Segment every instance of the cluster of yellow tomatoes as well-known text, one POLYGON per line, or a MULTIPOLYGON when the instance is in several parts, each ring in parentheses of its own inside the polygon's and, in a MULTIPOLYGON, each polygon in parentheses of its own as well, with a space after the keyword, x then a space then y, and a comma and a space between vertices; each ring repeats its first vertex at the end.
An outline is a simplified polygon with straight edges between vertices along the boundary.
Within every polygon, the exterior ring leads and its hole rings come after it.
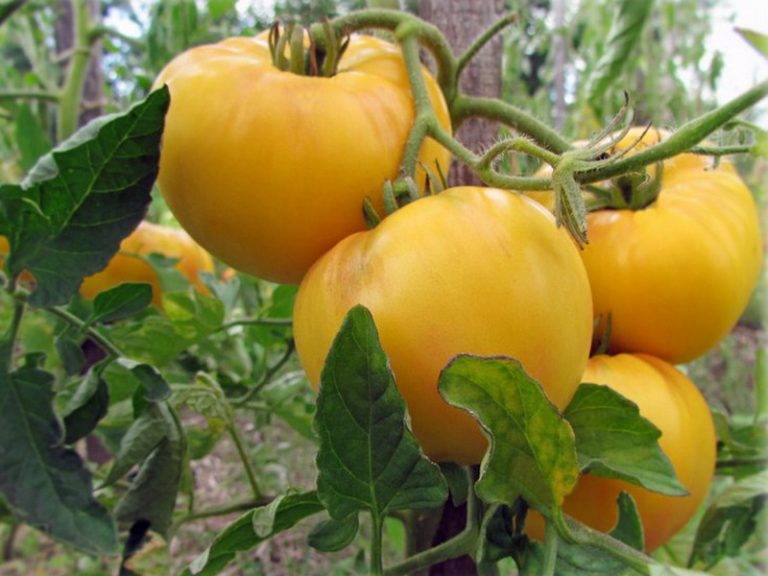
MULTIPOLYGON (((310 381, 317 387, 324 359, 347 310, 359 303, 371 310, 399 389, 407 401, 412 427, 426 454, 437 461, 479 464, 487 448, 487 441, 473 417, 445 403, 436 391, 439 372, 456 353, 516 357, 558 408, 564 410, 581 381, 608 385, 636 403, 641 413, 663 431, 660 443, 690 495, 679 498, 664 496, 618 481, 584 475, 564 505, 567 514, 605 531, 617 520, 615 500, 621 489, 633 495, 643 520, 647 550, 652 550, 680 529, 705 496, 714 470, 716 441, 708 406, 692 382, 672 364, 686 362, 706 352, 731 330, 747 302, 760 270, 762 247, 754 200, 731 166, 686 153, 665 163, 658 200, 641 210, 599 210, 588 215, 589 243, 582 252, 544 206, 520 193, 481 187, 460 187, 417 199, 367 231, 361 208, 366 197, 380 208, 383 182, 396 179, 415 111, 400 49, 378 38, 353 35, 333 77, 304 76, 279 70, 273 64, 266 35, 191 49, 168 64, 156 83, 169 85, 172 100, 164 134, 159 186, 175 217, 197 242, 228 265, 267 280, 300 284, 294 311, 294 330, 298 353, 310 381), (589 358, 595 320, 611 314, 610 354, 589 358)), ((420 149, 420 163, 447 168, 450 154, 427 138, 420 149)), ((449 112, 434 79, 423 71, 437 119, 450 130, 449 112)), ((650 130, 639 147, 651 145, 661 134, 650 130)), ((639 138, 633 131, 618 148, 639 138)), ((536 535, 538 519, 532 518, 530 532, 536 535)))

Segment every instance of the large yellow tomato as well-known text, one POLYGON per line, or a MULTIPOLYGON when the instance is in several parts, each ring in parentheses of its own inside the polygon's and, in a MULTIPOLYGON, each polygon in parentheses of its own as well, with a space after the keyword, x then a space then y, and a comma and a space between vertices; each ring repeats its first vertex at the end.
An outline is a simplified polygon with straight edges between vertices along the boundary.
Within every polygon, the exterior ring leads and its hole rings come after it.
MULTIPOLYGON (((600 210, 587 215, 589 242, 582 254, 592 287, 595 315, 611 314, 612 326, 609 350, 613 352, 645 352, 675 363, 687 362, 703 354, 729 333, 745 307, 758 278, 762 259, 762 243, 757 212, 752 196, 731 165, 724 159, 716 168, 708 157, 684 154, 664 162, 660 193, 653 203, 641 210, 600 210)), ((666 136, 663 132, 650 130, 639 145, 640 150, 666 136)), ((639 137, 641 129, 633 129, 616 148, 623 149, 639 137)))
POLYGON ((147 256, 154 252, 170 258, 179 258, 175 266, 198 290, 207 291, 199 276, 200 272, 213 272, 213 262, 210 255, 198 245, 183 231, 143 221, 131 234, 122 241, 119 251, 110 261, 104 270, 86 278, 80 288, 80 294, 87 298, 93 298, 100 292, 125 282, 145 282, 152 285, 153 295, 152 303, 158 307, 161 302, 162 292, 159 280, 154 270, 141 256, 147 256))
POLYGON ((317 387, 325 357, 347 311, 359 303, 371 310, 398 387, 406 401, 413 430, 427 455, 434 460, 478 464, 488 444, 475 420, 468 413, 448 405, 437 393, 439 371, 457 354, 506 355, 518 359, 529 374, 538 380, 553 403, 562 409, 572 397, 588 357, 592 327, 591 299, 587 277, 575 246, 565 231, 556 227, 551 213, 522 195, 496 189, 460 187, 418 200, 387 217, 373 230, 352 235, 341 241, 312 267, 300 285, 294 309, 294 332, 298 353, 310 381, 317 387))
MULTIPOLYGON (((662 433, 659 444, 671 462, 679 480, 689 490, 689 496, 675 497, 655 493, 623 481, 601 478, 587 474, 581 477, 575 489, 564 501, 564 511, 578 520, 596 529, 607 532, 613 528, 618 518, 617 499, 621 491, 627 491, 636 502, 644 529, 646 550, 651 551, 666 542, 688 522, 707 494, 713 476, 716 457, 716 437, 710 412, 707 403, 691 380, 667 362, 646 354, 622 354, 614 356, 600 355, 589 359, 582 381, 609 386, 638 405, 641 415, 656 425, 662 433)), ((532 511, 526 523, 526 532, 536 538, 542 538, 544 531, 541 516, 532 511)))
MULTIPOLYGON (((302 76, 277 69, 272 63, 266 34, 253 38, 234 38, 212 45, 194 48, 177 57, 162 71, 155 84, 167 84, 172 98, 165 128, 158 186, 181 225, 207 250, 236 269, 276 282, 298 283, 312 263, 341 239, 366 227, 361 206, 367 196, 380 208, 383 182, 398 178, 403 149, 414 119, 414 106, 400 48, 379 38, 353 35, 339 65, 338 73, 331 77, 302 76)), ((419 160, 434 169, 437 162, 445 173, 451 156, 429 138, 421 147, 419 160)), ((436 114, 445 128, 450 130, 450 119, 444 99, 433 78, 424 69, 424 75, 436 114)))

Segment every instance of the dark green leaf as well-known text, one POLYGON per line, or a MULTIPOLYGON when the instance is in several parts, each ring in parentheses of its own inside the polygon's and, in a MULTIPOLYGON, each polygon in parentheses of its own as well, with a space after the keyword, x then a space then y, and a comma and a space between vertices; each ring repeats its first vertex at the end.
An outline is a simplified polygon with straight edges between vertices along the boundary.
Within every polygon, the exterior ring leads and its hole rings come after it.
POLYGON ((62 447, 63 433, 52 408, 53 396, 53 376, 41 370, 29 359, 26 365, 9 374, 6 368, 0 365, 0 485, 0 489, 8 505, 18 518, 46 532, 55 538, 90 553, 99 554, 116 552, 117 547, 117 535, 114 524, 108 513, 93 497, 90 476, 76 452, 62 447))
POLYGON ((163 300, 165 315, 148 315, 139 323, 123 323, 113 326, 110 331, 110 337, 126 356, 155 365, 163 365, 176 358, 179 353, 205 338, 220 327, 224 318, 224 308, 220 301, 192 290, 188 292, 165 294, 163 300))
POLYGON ((632 61, 631 55, 640 41, 645 23, 649 16, 653 5, 653 0, 622 0, 615 4, 616 10, 605 46, 605 50, 588 79, 586 88, 587 98, 594 108, 600 110, 603 95, 618 78, 620 74, 627 64, 632 61))
POLYGON ((436 507, 447 498, 447 486, 437 466, 424 457, 418 444, 405 423, 405 402, 395 386, 387 358, 379 343, 377 331, 370 312, 362 306, 356 306, 349 311, 332 345, 322 372, 314 426, 319 437, 318 468, 318 495, 332 517, 340 520, 360 510, 369 510, 375 519, 383 519, 389 511, 407 508, 436 507))
POLYGON ((736 28, 735 30, 752 46, 765 57, 768 57, 768 35, 757 31, 744 28, 736 28))
POLYGON ((159 253, 152 253, 146 256, 139 256, 149 264, 151 268, 155 271, 163 293, 174 292, 183 292, 190 286, 190 282, 175 266, 179 263, 179 258, 169 257, 159 253))
POLYGON ((157 368, 147 364, 140 364, 133 367, 131 371, 141 383, 143 391, 144 398, 151 402, 160 402, 169 398, 171 394, 171 388, 157 368))
POLYGON ((16 142, 20 155, 19 163, 22 170, 25 171, 31 168, 39 158, 49 151, 51 147, 51 143, 50 139, 41 125, 39 117, 33 113, 28 104, 22 104, 18 106, 15 114, 16 128, 16 142))
POLYGON ((220 533, 206 551, 193 561, 189 568, 183 572, 183 576, 213 576, 220 573, 227 564, 234 559, 236 552, 248 550, 277 534, 292 527, 302 519, 320 512, 324 509, 315 491, 303 493, 290 493, 276 498, 270 505, 248 512, 239 518, 220 533), (258 523, 258 533, 254 527, 258 523))
POLYGON ((623 491, 619 495, 617 502, 619 510, 619 515, 617 523, 609 535, 637 550, 643 550, 644 546, 644 532, 641 520, 637 506, 632 496, 623 491))
POLYGON ((308 541, 310 546, 322 552, 335 552, 341 550, 351 544, 357 535, 359 528, 359 515, 353 514, 341 520, 330 518, 318 524, 313 528, 308 537, 308 541))
POLYGON ((118 521, 129 525, 141 520, 147 521, 153 531, 165 536, 170 525, 181 480, 186 451, 186 446, 183 431, 171 409, 164 403, 148 404, 147 411, 155 412, 162 422, 166 433, 158 446, 142 464, 136 477, 116 508, 115 515, 118 521))
POLYGON ((71 330, 65 330, 55 338, 55 346, 65 371, 68 375, 79 374, 85 362, 85 356, 81 347, 81 337, 78 335, 73 335, 71 330))
POLYGON ((107 477, 104 481, 105 486, 111 484, 129 472, 133 467, 146 459, 151 453, 155 451, 168 434, 165 418, 160 409, 151 409, 143 412, 132 424, 122 439, 112 467, 107 477))
POLYGON ((149 306, 152 300, 152 288, 150 284, 144 283, 124 283, 115 287, 99 293, 94 300, 92 316, 88 319, 90 323, 103 322, 103 323, 112 322, 129 317, 140 312, 149 306))
POLYGON ((701 563, 709 567, 726 557, 733 557, 742 553, 742 546, 757 532, 757 519, 764 508, 768 497, 768 470, 738 480, 719 494, 706 511, 698 527, 689 565, 701 563))
POLYGON ((167 89, 160 89, 123 114, 99 118, 81 129, 38 162, 21 185, 1 185, 0 195, 10 227, 9 240, 14 249, 8 259, 8 268, 14 276, 26 268, 35 276, 35 287, 29 302, 36 306, 51 306, 66 303, 77 290, 83 278, 102 269, 117 251, 121 240, 133 230, 144 216, 158 168, 160 138, 162 133, 164 117, 169 101, 167 89))
POLYGON ((481 465, 481 475, 476 487, 478 495, 488 503, 513 504, 519 495, 532 505, 543 510, 550 510, 561 505, 564 498, 575 486, 579 472, 572 430, 545 395, 540 385, 526 374, 519 362, 508 358, 485 358, 460 354, 442 370, 438 384, 440 392, 450 404, 465 409, 476 417, 490 436, 490 448, 481 465))
POLYGON ((447 482, 453 505, 456 507, 460 506, 466 502, 470 486, 468 475, 464 468, 454 463, 440 463, 439 465, 442 473, 447 482))
POLYGON ((99 371, 90 370, 82 380, 77 390, 68 403, 63 413, 65 432, 65 443, 71 444, 84 437, 96 428, 97 424, 107 413, 109 405, 109 394, 107 385, 99 371))
POLYGON ((680 496, 688 493, 675 476, 673 467, 658 445, 661 433, 656 426, 640 415, 637 405, 622 396, 607 386, 587 383, 580 385, 564 414, 574 431, 580 467, 597 476, 623 480, 660 493, 680 496))

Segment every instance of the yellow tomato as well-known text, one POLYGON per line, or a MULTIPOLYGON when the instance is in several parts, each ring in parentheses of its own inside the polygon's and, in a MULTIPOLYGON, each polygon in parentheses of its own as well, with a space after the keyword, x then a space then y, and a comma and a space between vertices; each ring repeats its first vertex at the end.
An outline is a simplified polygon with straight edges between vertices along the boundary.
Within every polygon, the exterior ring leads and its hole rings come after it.
MULTIPOLYGON (((623 481, 607 479, 586 474, 581 477, 574 491, 566 498, 563 508, 565 513, 594 528, 606 532, 613 528, 618 518, 617 499, 621 491, 627 491, 636 502, 644 529, 646 550, 650 552, 666 542, 689 521, 706 496, 713 477, 716 458, 716 439, 713 422, 707 403, 691 380, 667 362, 646 354, 622 354, 614 356, 600 355, 589 359, 582 381, 609 386, 638 405, 640 414, 657 426, 662 433, 659 444, 670 460, 678 479, 689 490, 689 495, 681 497, 663 495, 623 481)), ((538 513, 532 510, 526 522, 526 532, 534 538, 541 539, 544 533, 543 521, 538 513)))
MULTIPOLYGON (((333 77, 308 77, 279 70, 272 64, 266 33, 254 38, 232 38, 214 45, 196 47, 177 57, 161 73, 155 84, 167 84, 172 98, 165 128, 158 186, 181 225, 206 249, 232 267, 267 280, 297 284, 313 262, 345 236, 367 228, 362 211, 363 200, 368 196, 382 210, 381 190, 384 182, 398 177, 405 143, 414 120, 414 105, 400 48, 380 38, 353 35, 333 77)), ((434 170, 437 163, 446 172, 450 158, 448 152, 428 138, 420 150, 419 160, 434 170)), ((450 119, 444 99, 434 79, 424 70, 424 76, 435 111, 443 127, 450 130, 450 119)), ((417 179, 423 184, 423 173, 417 179)))
MULTIPOLYGON (((604 318, 610 313, 612 322, 610 352, 645 352, 675 363, 687 362, 705 353, 730 332, 746 305, 758 278, 762 260, 762 243, 756 207, 751 194, 730 164, 724 160, 715 168, 709 158, 691 154, 684 154, 664 162, 660 193, 653 203, 641 210, 599 210, 588 215, 588 243, 582 254, 592 288, 595 314, 604 318)), ((664 133, 651 129, 637 148, 647 147, 665 137, 664 133)), ((638 138, 642 129, 633 129, 616 148, 622 149, 638 138)))
POLYGON ((199 276, 200 272, 213 272, 213 262, 210 255, 192 240, 184 231, 143 221, 139 225, 136 230, 122 241, 119 252, 112 258, 104 270, 86 278, 80 288, 80 294, 87 298, 93 298, 100 292, 125 282, 145 282, 152 285, 153 295, 152 303, 156 306, 160 306, 162 293, 159 279, 153 269, 141 256, 147 256, 153 253, 158 253, 169 258, 179 258, 175 266, 198 290, 207 291, 199 276))
POLYGON ((310 381, 317 388, 325 357, 347 311, 359 303, 371 310, 385 352, 389 357, 397 386, 407 402, 412 428, 427 455, 434 460, 470 464, 480 462, 488 444, 476 421, 466 412, 448 405, 437 392, 438 372, 458 353, 511 356, 519 360, 527 372, 540 382, 551 401, 561 409, 571 400, 588 356, 592 327, 591 297, 584 268, 574 244, 564 230, 556 228, 552 214, 522 195, 496 189, 461 187, 415 201, 383 220, 375 229, 348 236, 323 256, 310 270, 300 285, 294 309, 294 333, 299 356, 310 381))

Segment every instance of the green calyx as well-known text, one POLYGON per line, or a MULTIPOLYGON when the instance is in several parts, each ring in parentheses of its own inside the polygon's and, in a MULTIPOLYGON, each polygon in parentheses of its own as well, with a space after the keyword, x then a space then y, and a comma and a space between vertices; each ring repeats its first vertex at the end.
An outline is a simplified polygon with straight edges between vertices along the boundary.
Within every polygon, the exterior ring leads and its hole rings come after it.
POLYGON ((289 22, 283 25, 277 22, 270 28, 269 37, 269 46, 273 65, 279 70, 304 76, 319 77, 332 77, 337 73, 340 60, 349 43, 349 35, 345 33, 338 35, 328 21, 323 21, 322 26, 322 35, 316 37, 311 28, 305 28, 293 22, 289 22))

